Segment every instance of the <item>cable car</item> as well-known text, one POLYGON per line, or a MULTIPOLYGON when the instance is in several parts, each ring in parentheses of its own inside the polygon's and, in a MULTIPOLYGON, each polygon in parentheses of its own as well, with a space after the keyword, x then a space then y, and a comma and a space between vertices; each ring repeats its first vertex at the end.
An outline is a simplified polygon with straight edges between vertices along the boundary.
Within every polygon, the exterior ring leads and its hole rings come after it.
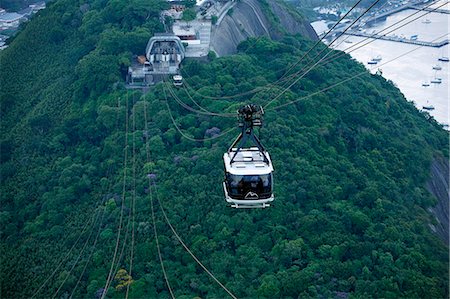
POLYGON ((239 125, 242 131, 230 147, 223 157, 225 172, 225 177, 223 185, 226 200, 233 208, 262 208, 269 207, 274 198, 273 191, 273 168, 270 156, 254 133, 254 127, 261 127, 262 123, 262 116, 264 112, 261 106, 253 105, 247 105, 238 110, 239 120, 239 125), (251 146, 246 145, 251 142, 251 146))
POLYGON ((173 78, 173 84, 175 87, 179 87, 183 85, 183 79, 181 75, 174 75, 173 78))

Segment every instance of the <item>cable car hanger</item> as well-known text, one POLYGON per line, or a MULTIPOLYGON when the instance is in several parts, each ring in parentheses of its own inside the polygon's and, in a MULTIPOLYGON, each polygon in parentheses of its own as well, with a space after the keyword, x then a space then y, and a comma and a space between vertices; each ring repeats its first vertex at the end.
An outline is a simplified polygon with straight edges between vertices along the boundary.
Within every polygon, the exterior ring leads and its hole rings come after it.
MULTIPOLYGON (((230 162, 230 164, 237 162, 235 159, 237 155, 249 139, 254 142, 260 152, 262 153, 266 152, 264 148, 260 141, 254 133, 253 128, 262 126, 262 116, 265 112, 261 106, 250 104, 240 108, 238 111, 239 123, 239 127, 241 127, 242 131, 233 143, 228 149, 228 153, 235 152, 230 162), (233 151, 233 149, 239 143, 236 151, 233 151)), ((269 164, 267 157, 263 154, 263 161, 267 164, 269 164)))

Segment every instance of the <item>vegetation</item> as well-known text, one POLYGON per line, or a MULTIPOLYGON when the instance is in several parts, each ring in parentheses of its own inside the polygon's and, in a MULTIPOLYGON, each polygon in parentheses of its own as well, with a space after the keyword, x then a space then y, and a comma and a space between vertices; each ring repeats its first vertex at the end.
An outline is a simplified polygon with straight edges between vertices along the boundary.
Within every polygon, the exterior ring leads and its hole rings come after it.
POLYGON ((196 13, 194 9, 192 8, 190 9, 186 9, 183 13, 182 20, 188 22, 189 22, 196 19, 196 13))
MULTIPOLYGON (((219 138, 202 142, 192 142, 182 137, 172 124, 162 83, 145 95, 124 89, 123 78, 132 54, 141 54, 149 37, 163 29, 159 21, 159 11, 166 7, 166 2, 157 0, 60 0, 51 3, 15 37, 9 48, 0 53, 1 121, 1 298, 58 297, 91 298, 100 296, 106 283, 115 251, 117 234, 121 235, 108 294, 109 298, 123 298, 128 288, 130 298, 168 298, 169 294, 161 271, 151 215, 151 200, 155 205, 155 214, 161 252, 168 278, 177 298, 223 298, 227 294, 211 280, 181 247, 164 221, 159 199, 173 225, 195 255, 238 297, 283 298, 313 297, 364 298, 376 297, 435 298, 448 297, 448 248, 429 231, 428 224, 433 221, 426 209, 436 202, 424 188, 430 163, 435 155, 448 156, 448 134, 432 119, 425 118, 392 84, 381 77, 367 74, 337 87, 276 110, 269 108, 306 96, 365 69, 346 55, 311 72, 267 109, 260 138, 271 153, 275 169, 275 201, 272 208, 261 210, 232 210, 226 206, 221 185, 223 174, 222 155, 239 130, 219 138), (134 226, 134 252, 131 260, 131 243, 134 226), (156 185, 149 188, 148 177, 156 185)), ((265 39, 251 39, 241 44, 239 55, 214 59, 208 63, 184 60, 182 75, 194 90, 187 88, 194 100, 211 112, 233 112, 244 103, 266 103, 281 91, 278 86, 253 94, 215 100, 200 96, 232 96, 275 81, 283 75, 283 70, 312 46, 313 42, 295 36, 276 42, 265 39)), ((183 109, 168 95, 170 110, 183 134, 201 139, 236 126, 235 120, 197 115, 183 109)), ((173 91, 186 103, 195 107, 184 88, 173 91)))
POLYGON ((219 18, 215 15, 212 15, 211 17, 211 21, 212 25, 215 25, 217 23, 218 19, 219 18))

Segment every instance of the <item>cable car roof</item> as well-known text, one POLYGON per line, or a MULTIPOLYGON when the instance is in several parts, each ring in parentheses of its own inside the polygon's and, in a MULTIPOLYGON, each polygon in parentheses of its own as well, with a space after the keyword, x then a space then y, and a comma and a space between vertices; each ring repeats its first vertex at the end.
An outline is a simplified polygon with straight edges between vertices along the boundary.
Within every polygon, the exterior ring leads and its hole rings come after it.
POLYGON ((237 153, 234 159, 233 163, 230 163, 232 158, 236 152, 238 148, 234 148, 229 152, 225 153, 223 157, 224 159, 225 168, 226 172, 236 175, 259 175, 268 174, 273 172, 273 168, 271 160, 269 155, 266 150, 264 153, 269 163, 264 162, 263 153, 259 151, 258 147, 252 147, 250 148, 240 149, 237 153))

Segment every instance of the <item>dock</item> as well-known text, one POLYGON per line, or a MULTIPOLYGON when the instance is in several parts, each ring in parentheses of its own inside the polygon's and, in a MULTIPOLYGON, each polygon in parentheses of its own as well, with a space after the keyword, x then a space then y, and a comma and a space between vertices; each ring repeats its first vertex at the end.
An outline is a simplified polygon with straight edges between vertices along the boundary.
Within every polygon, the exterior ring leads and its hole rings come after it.
POLYGON ((390 15, 400 12, 409 8, 411 6, 409 5, 404 5, 396 8, 392 9, 388 11, 377 15, 371 18, 364 20, 364 22, 368 25, 372 23, 374 23, 380 20, 384 20, 390 15))
POLYGON ((419 10, 429 12, 439 13, 446 14, 450 14, 450 11, 445 9, 440 9, 426 8, 422 8, 418 6, 413 5, 408 8, 410 9, 419 10))
MULTIPOLYGON (((439 48, 448 44, 449 40, 447 39, 442 41, 436 42, 432 42, 410 39, 404 38, 396 36, 391 36, 372 34, 367 33, 359 31, 355 31, 351 30, 353 31, 348 31, 343 34, 348 35, 370 38, 389 41, 397 42, 416 45, 438 48, 439 48)), ((342 31, 340 32, 335 32, 335 34, 339 34, 343 32, 342 31)))
POLYGON ((425 8, 421 6, 417 5, 406 4, 395 8, 383 13, 377 15, 371 18, 365 20, 365 24, 370 24, 376 22, 380 20, 384 20, 390 15, 409 9, 422 11, 427 12, 439 13, 446 14, 450 14, 450 11, 445 9, 437 9, 429 7, 425 8))

